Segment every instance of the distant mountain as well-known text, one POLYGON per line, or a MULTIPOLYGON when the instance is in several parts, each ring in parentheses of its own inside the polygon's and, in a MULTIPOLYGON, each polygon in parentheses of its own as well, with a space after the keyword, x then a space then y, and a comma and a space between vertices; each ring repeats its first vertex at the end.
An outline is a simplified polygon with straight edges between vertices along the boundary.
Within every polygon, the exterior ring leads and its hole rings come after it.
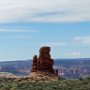
POLYGON ((20 61, 16 60, 18 61, 12 61, 0 62, 0 72, 8 72, 18 75, 25 75, 31 72, 30 71, 30 70, 32 62, 31 60, 27 60, 23 61, 24 60, 20 61))
MULTIPOLYGON (((79 58, 75 59, 57 59, 53 60, 55 61, 54 65, 54 69, 58 69, 58 72, 60 76, 67 78, 74 78, 85 77, 90 75, 90 58, 79 58)), ((23 76, 29 74, 30 72, 30 70, 32 66, 32 60, 23 60, 17 61, 19 60, 15 61, 12 61, 0 62, 0 72, 7 72, 12 73, 19 76, 23 76)))
POLYGON ((79 58, 75 59, 55 59, 55 65, 59 65, 57 64, 66 66, 69 65, 79 65, 83 64, 84 65, 88 65, 89 64, 90 66, 90 58, 79 58))

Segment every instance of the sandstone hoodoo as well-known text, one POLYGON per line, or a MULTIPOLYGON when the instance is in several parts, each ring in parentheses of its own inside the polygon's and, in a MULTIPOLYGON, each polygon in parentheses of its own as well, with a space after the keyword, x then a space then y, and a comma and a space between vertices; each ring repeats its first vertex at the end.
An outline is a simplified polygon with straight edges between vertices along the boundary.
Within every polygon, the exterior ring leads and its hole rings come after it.
POLYGON ((39 51, 39 56, 38 58, 36 54, 33 58, 33 61, 32 68, 31 72, 47 72, 51 73, 56 74, 54 69, 53 68, 54 61, 55 60, 51 59, 50 51, 51 51, 50 47, 44 46, 46 47, 41 47, 39 51))
POLYGON ((29 76, 28 77, 33 81, 45 81, 58 80, 59 76, 58 75, 58 70, 54 70, 53 67, 54 61, 51 57, 50 53, 51 49, 50 47, 44 46, 45 47, 41 47, 39 51, 39 56, 35 55, 33 58, 33 60, 31 72, 29 76))

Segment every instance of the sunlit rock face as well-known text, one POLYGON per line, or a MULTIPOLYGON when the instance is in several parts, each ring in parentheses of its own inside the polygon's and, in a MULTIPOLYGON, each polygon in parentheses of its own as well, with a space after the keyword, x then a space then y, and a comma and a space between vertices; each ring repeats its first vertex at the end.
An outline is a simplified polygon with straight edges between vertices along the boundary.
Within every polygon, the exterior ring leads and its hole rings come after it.
POLYGON ((51 51, 50 47, 44 46, 45 47, 41 47, 39 51, 39 56, 38 58, 36 54, 33 58, 32 70, 30 71, 34 72, 38 72, 36 71, 43 72, 55 73, 55 72, 53 68, 54 61, 55 60, 51 59, 50 51, 51 51))

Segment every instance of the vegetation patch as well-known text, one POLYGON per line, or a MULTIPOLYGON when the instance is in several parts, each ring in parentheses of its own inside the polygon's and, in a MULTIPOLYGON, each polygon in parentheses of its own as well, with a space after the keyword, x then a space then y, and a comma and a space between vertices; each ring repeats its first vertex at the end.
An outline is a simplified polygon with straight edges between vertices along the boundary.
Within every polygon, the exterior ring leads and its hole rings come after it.
POLYGON ((0 90, 90 90, 90 78, 82 79, 81 78, 78 80, 66 80, 62 79, 55 81, 51 81, 47 82, 41 81, 32 82, 26 79, 26 80, 21 79, 23 80, 18 80, 7 78, 0 78, 0 90))

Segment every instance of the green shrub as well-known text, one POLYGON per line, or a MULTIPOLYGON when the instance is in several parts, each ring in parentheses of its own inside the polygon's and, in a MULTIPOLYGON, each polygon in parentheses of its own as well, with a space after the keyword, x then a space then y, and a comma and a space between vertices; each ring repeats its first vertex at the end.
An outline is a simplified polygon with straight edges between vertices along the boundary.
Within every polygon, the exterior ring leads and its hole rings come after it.
POLYGON ((11 79, 4 78, 0 78, 0 90, 90 90, 90 78, 89 77, 85 79, 73 80, 66 80, 62 79, 55 81, 43 82, 39 81, 35 82, 31 82, 27 80, 26 81, 24 80, 25 81, 21 80, 20 81, 11 79))

